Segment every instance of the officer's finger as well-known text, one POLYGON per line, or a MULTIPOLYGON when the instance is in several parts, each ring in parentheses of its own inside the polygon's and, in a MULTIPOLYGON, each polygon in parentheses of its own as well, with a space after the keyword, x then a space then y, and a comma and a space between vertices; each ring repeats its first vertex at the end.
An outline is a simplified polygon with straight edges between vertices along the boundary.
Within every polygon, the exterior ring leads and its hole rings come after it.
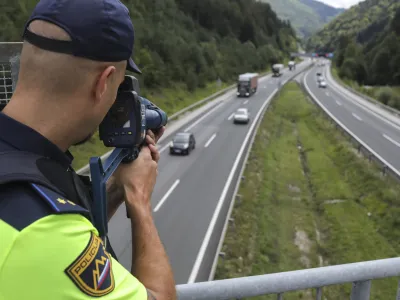
POLYGON ((154 161, 158 162, 160 157, 160 154, 157 148, 153 145, 150 145, 148 146, 151 152, 152 157, 154 161))
POLYGON ((161 138, 164 133, 166 128, 164 127, 166 126, 164 126, 160 128, 157 133, 156 135, 155 142, 156 140, 156 144, 160 138, 161 138))
POLYGON ((146 134, 152 138, 154 141, 156 138, 156 137, 153 131, 149 129, 149 131, 148 129, 146 134))
POLYGON ((146 135, 146 141, 148 145, 152 144, 150 145, 155 145, 156 143, 154 139, 154 137, 153 139, 150 135, 146 135))

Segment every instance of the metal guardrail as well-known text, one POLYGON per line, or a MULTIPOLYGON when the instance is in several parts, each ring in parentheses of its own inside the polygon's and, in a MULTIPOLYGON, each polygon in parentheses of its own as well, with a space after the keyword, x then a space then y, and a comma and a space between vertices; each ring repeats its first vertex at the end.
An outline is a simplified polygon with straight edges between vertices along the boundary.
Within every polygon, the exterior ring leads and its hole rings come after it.
POLYGON ((394 108, 384 104, 377 100, 354 89, 343 82, 338 80, 332 76, 332 74, 331 70, 332 66, 331 65, 328 69, 332 78, 336 83, 350 92, 354 93, 355 94, 373 104, 391 113, 396 116, 400 117, 400 111, 394 108))
MULTIPOLYGON (((316 300, 322 300, 323 292, 323 287, 340 284, 353 283, 350 300, 368 300, 370 295, 371 285, 371 280, 400 276, 400 258, 390 258, 378 260, 361 262, 293 271, 229 279, 211 281, 177 285, 176 287, 179 300, 200 300, 211 299, 216 300, 235 299, 239 299, 264 295, 276 294, 278 300, 282 300, 285 292, 289 292, 308 289, 316 289, 316 300)), ((397 289, 397 295, 396 300, 400 300, 400 280, 397 289)), ((229 219, 229 212, 226 218, 229 219)))
MULTIPOLYGON (((175 113, 168 117, 168 122, 177 120, 187 112, 199 107, 208 102, 215 99, 220 96, 221 96, 236 87, 236 83, 231 85, 211 95, 192 104, 175 113)), ((88 172, 90 168, 89 164, 88 164, 83 167, 79 169, 76 173, 82 175, 88 172)), ((105 153, 100 158, 103 162, 110 155, 113 150, 113 149, 105 153)), ((271 72, 262 72, 264 73, 260 73, 260 78, 265 76, 269 74, 271 72)), ((164 134, 163 138, 167 137, 168 136, 164 134)))
MULTIPOLYGON (((293 271, 237 278, 187 284, 177 285, 177 294, 179 300, 205 300, 211 299, 215 300, 236 299, 272 294, 276 294, 278 300, 283 299, 283 294, 286 292, 310 289, 316 289, 316 300, 322 300, 322 288, 328 286, 348 283, 352 283, 351 300, 365 300, 369 299, 372 280, 400 276, 400 258, 389 258, 378 260, 361 262, 293 271)), ((400 281, 399 281, 396 300, 400 300, 400 281)))
POLYGON ((19 68, 19 58, 22 47, 22 42, 0 42, 0 110, 8 103, 11 98, 14 89, 17 81, 19 68))
POLYGON ((376 162, 377 162, 383 166, 382 172, 385 174, 390 173, 396 179, 400 180, 400 171, 398 170, 387 161, 357 136, 333 115, 318 99, 312 92, 306 83, 305 75, 303 81, 303 86, 306 92, 312 99, 323 111, 336 125, 340 129, 350 137, 352 141, 356 143, 358 151, 366 155, 370 161, 374 158, 376 162))

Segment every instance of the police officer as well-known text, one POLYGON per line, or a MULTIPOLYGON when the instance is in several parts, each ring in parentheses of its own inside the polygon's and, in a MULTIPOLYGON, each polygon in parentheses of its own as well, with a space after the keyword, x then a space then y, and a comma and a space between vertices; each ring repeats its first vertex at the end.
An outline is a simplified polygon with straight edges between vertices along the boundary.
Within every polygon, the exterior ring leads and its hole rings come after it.
POLYGON ((100 239, 92 223, 90 190, 84 178, 77 175, 71 167, 72 156, 68 151, 69 146, 83 143, 92 135, 114 102, 118 87, 122 83, 126 69, 134 72, 141 73, 130 57, 133 51, 134 33, 128 10, 119 0, 40 0, 25 27, 18 82, 12 99, 0 114, 0 300, 33 300, 92 299, 97 296, 103 299, 137 300, 142 299, 175 299, 175 285, 168 259, 157 232, 152 216, 150 199, 156 179, 159 154, 155 145, 165 128, 156 136, 150 130, 146 138, 147 144, 134 162, 119 167, 109 186, 109 217, 115 212, 121 203, 125 202, 132 226, 132 274, 123 268, 112 254, 106 239, 100 239), (1 160, 5 152, 8 159, 1 160))

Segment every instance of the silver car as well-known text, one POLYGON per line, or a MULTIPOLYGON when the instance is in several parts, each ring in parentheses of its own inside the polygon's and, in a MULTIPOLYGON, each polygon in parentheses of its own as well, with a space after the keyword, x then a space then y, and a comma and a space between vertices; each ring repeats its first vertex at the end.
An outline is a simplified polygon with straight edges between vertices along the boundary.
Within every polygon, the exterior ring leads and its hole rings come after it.
POLYGON ((233 118, 233 122, 234 124, 241 123, 245 123, 245 124, 249 123, 250 119, 250 115, 247 109, 248 108, 239 108, 235 113, 233 118))

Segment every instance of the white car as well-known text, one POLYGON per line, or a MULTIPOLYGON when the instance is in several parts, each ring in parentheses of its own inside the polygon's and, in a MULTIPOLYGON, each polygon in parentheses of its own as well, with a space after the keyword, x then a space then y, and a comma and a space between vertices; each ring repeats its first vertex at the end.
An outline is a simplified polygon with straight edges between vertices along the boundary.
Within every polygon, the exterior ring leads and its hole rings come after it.
POLYGON ((250 115, 247 108, 239 108, 234 114, 233 118, 233 122, 234 124, 239 123, 245 123, 245 124, 249 123, 250 117, 250 115))
POLYGON ((324 80, 323 76, 317 76, 317 82, 320 83, 321 81, 325 81, 324 80))
POLYGON ((323 80, 319 82, 319 87, 322 88, 326 88, 327 86, 327 84, 325 80, 323 80))

